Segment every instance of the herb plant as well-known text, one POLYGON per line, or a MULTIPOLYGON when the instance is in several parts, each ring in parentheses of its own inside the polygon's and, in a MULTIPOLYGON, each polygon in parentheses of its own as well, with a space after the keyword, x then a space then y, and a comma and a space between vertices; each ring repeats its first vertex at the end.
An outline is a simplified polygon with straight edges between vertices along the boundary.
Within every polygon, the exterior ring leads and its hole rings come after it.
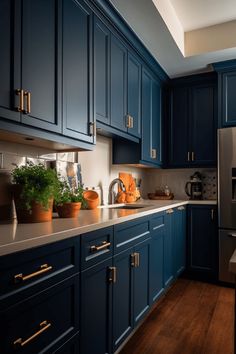
POLYGON ((58 205, 62 205, 66 203, 81 202, 82 204, 84 203, 84 199, 83 194, 84 191, 82 187, 79 187, 73 190, 70 188, 66 181, 60 181, 59 184, 57 192, 55 198, 55 204, 58 205))
POLYGON ((26 208, 27 210, 31 210, 32 206, 32 202, 36 202, 41 204, 45 209, 48 209, 50 200, 54 198, 58 190, 59 181, 55 170, 51 169, 47 169, 43 164, 35 165, 31 162, 28 162, 25 166, 17 167, 12 172, 13 183, 21 186, 21 196, 23 203, 22 208, 26 208))

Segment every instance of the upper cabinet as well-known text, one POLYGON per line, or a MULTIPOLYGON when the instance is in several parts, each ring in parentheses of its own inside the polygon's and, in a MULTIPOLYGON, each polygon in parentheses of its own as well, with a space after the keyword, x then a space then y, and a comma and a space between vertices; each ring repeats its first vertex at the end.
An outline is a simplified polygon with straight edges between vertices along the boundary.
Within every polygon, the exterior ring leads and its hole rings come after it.
POLYGON ((92 100, 92 38, 92 11, 87 7, 83 1, 77 0, 64 0, 63 3, 63 119, 64 123, 63 128, 63 133, 68 136, 91 143, 93 143, 95 138, 95 128, 92 105, 90 103, 92 100))
POLYGON ((60 133, 61 131, 61 111, 60 107, 61 91, 60 73, 61 61, 60 43, 61 39, 61 25, 60 21, 61 9, 60 1, 53 0, 45 1, 38 1, 24 0, 22 3, 22 61, 21 66, 22 70, 21 74, 22 76, 21 88, 24 93, 24 106, 21 118, 22 123, 43 129, 60 133))
POLYGON ((92 98, 92 75, 90 71, 92 59, 92 14, 88 7, 81 1, 72 0, 66 1, 61 0, 35 1, 28 0, 22 1, 9 1, 3 0, 0 5, 0 44, 4 54, 0 71, 2 79, 0 85, 0 115, 3 128, 11 132, 23 134, 50 140, 63 144, 62 148, 66 149, 66 144, 70 145, 70 149, 75 147, 92 148, 88 143, 94 143, 93 111, 90 102, 92 98), (16 120, 19 124, 8 123, 16 120))
POLYGON ((148 162, 152 164, 159 165, 162 163, 162 146, 161 142, 162 130, 162 118, 162 90, 160 81, 155 77, 152 73, 145 69, 143 69, 142 76, 142 160, 148 162))
POLYGON ((182 79, 174 80, 170 94, 170 109, 169 140, 169 166, 172 167, 211 166, 216 166, 216 160, 217 114, 217 100, 216 79, 214 74, 208 74, 199 76, 182 79))
POLYGON ((236 102, 235 98, 236 82, 236 60, 231 60, 223 62, 217 63, 213 65, 215 69, 218 73, 218 110, 219 126, 221 127, 236 126, 236 102))
POLYGON ((116 134, 128 138, 132 136, 137 138, 141 137, 141 63, 137 56, 129 51, 126 46, 119 37, 110 31, 96 16, 94 22, 94 94, 95 116, 98 122, 105 124, 105 130, 116 129, 111 131, 116 134))

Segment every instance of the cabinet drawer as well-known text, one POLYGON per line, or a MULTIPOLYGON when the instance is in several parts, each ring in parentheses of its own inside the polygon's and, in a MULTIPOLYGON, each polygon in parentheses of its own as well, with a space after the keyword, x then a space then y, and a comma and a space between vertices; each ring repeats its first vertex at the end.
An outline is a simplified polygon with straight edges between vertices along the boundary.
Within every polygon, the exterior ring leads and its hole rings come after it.
POLYGON ((150 229, 153 231, 161 228, 164 227, 164 213, 161 212, 161 213, 156 214, 151 218, 150 223, 150 229))
POLYGON ((33 290, 34 293, 68 277, 79 271, 79 237, 78 237, 54 243, 44 246, 2 257, 0 257, 0 281, 1 285, 0 290, 0 307, 5 306, 4 301, 10 301, 11 295, 14 295, 14 303, 24 299, 27 295, 28 297, 33 290))
POLYGON ((149 222, 147 218, 140 218, 142 219, 137 219, 133 221, 115 225, 114 230, 114 254, 121 252, 150 237, 150 226, 149 222))
POLYGON ((64 344, 58 349, 51 354, 80 354, 79 345, 79 334, 76 335, 64 344))
POLYGON ((85 269, 112 256, 113 252, 113 227, 109 227, 102 229, 98 230, 88 233, 81 235, 81 269, 85 269))
POLYGON ((76 333, 79 329, 79 276, 74 276, 24 301, 10 308, 1 314, 2 329, 0 335, 0 340, 1 344, 0 353, 5 354, 19 353, 30 354, 44 353, 51 354, 55 347, 59 347, 76 333))

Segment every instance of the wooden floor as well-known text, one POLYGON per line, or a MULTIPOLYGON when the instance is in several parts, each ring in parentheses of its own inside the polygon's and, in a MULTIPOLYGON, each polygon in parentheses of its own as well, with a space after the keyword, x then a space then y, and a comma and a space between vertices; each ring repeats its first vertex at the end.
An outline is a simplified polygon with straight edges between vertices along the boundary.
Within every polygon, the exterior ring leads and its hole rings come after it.
POLYGON ((225 354, 233 354, 233 349, 234 304, 234 290, 229 288, 221 287, 215 285, 183 279, 179 279, 164 297, 121 351, 120 354, 225 354))

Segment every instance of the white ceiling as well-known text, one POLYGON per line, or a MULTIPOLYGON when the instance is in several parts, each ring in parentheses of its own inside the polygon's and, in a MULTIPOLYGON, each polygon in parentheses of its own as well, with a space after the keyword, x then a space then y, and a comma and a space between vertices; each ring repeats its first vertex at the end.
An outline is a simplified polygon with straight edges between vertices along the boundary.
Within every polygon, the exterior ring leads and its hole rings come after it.
MULTIPOLYGON (((152 1, 153 0, 110 0, 111 2, 148 49, 166 72, 171 78, 211 70, 209 64, 220 61, 232 59, 236 59, 236 48, 230 48, 188 57, 184 57, 176 44, 167 27, 152 1)), ((221 3, 223 8, 228 1, 234 4, 231 8, 231 13, 235 12, 236 0, 173 0, 173 5, 178 2, 195 3, 200 3, 204 4, 209 3, 221 3)), ((212 21, 214 11, 214 7, 209 10, 204 9, 212 21)), ((195 12, 193 11, 191 17, 195 16, 195 12)))
POLYGON ((236 19, 236 0, 169 0, 174 8, 175 12, 181 23, 184 31, 189 31, 230 21, 236 19))

